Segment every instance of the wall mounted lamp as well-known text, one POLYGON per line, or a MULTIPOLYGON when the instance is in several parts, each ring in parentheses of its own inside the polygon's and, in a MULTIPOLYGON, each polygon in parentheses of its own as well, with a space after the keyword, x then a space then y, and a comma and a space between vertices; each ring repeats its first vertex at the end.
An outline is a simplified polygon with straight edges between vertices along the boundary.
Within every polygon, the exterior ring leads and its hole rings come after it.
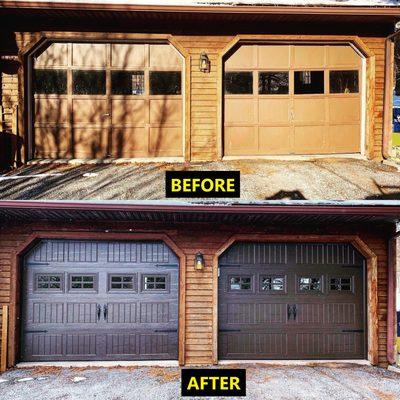
POLYGON ((199 70, 204 73, 206 73, 210 72, 210 61, 206 53, 204 52, 203 51, 200 55, 199 64, 199 70))
POLYGON ((202 253, 198 252, 195 256, 195 269, 198 270, 203 270, 205 266, 204 259, 204 257, 202 253))

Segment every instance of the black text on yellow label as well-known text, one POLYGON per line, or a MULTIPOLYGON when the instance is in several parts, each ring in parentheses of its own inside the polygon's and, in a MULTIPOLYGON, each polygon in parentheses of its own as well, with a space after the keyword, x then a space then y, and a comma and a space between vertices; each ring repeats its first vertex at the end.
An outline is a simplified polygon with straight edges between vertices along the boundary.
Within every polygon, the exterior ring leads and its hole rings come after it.
POLYGON ((183 369, 181 376, 181 392, 182 396, 246 396, 246 369, 183 369))
POLYGON ((166 198, 236 198, 240 197, 240 171, 166 171, 166 198))

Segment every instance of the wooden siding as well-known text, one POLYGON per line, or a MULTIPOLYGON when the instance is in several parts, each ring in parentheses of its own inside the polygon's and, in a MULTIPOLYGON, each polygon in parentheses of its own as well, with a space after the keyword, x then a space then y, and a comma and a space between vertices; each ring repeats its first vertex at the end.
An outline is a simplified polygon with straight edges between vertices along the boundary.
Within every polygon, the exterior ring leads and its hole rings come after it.
MULTIPOLYGON (((181 300, 186 299, 180 313, 184 323, 184 351, 186 364, 210 364, 214 361, 213 357, 216 344, 213 339, 215 288, 217 275, 213 269, 215 255, 229 240, 235 234, 246 235, 249 240, 263 234, 268 227, 245 227, 222 226, 217 227, 203 224, 168 227, 168 226, 144 224, 135 224, 135 233, 133 238, 137 239, 141 235, 145 239, 155 235, 165 234, 172 240, 186 258, 184 276, 180 286, 185 288, 185 296, 181 296, 181 300), (194 270, 194 256, 199 251, 204 254, 205 268, 202 272, 194 270)), ((72 226, 65 224, 41 224, 4 226, 0 232, 0 305, 9 304, 13 307, 13 294, 18 286, 18 279, 11 281, 11 276, 18 276, 15 264, 16 251, 39 229, 41 237, 58 237, 63 234, 69 237, 74 234, 83 239, 87 234, 91 238, 106 239, 105 228, 112 232, 114 224, 110 221, 107 225, 93 224, 89 232, 84 224, 72 226)), ((378 291, 378 342, 373 345, 378 348, 378 361, 381 366, 387 366, 387 284, 387 265, 388 261, 386 233, 378 229, 367 231, 353 227, 339 228, 329 228, 323 235, 335 235, 343 240, 343 235, 358 235, 361 239, 377 257, 378 291)), ((9 343, 11 361, 18 345, 18 333, 11 329, 9 343)), ((283 234, 293 239, 304 233, 298 229, 283 228, 273 234, 283 234)), ((119 232, 127 231, 132 225, 120 223, 114 227, 119 232)), ((128 233, 118 237, 127 240, 133 235, 128 233)), ((14 305, 18 308, 20 299, 17 294, 14 305)), ((12 326, 12 319, 10 315, 10 325, 12 326)))
MULTIPOLYGON (((194 161, 207 161, 216 160, 220 157, 221 137, 220 133, 222 116, 221 111, 222 93, 221 89, 222 81, 222 65, 220 65, 220 56, 229 43, 234 40, 234 36, 186 36, 178 35, 172 37, 171 41, 186 51, 188 55, 187 60, 190 64, 187 68, 185 85, 187 89, 186 110, 186 157, 194 161), (211 62, 211 69, 210 73, 199 72, 199 56, 202 51, 206 52, 211 62)), ((383 118, 384 78, 385 64, 385 37, 363 37, 362 40, 375 56, 375 77, 370 78, 371 83, 375 86, 375 101, 369 107, 374 112, 373 125, 373 137, 366 137, 367 153, 370 159, 382 160, 383 118)), ((17 103, 18 97, 20 105, 23 103, 21 98, 22 94, 21 84, 16 75, 8 75, 3 72, 2 77, 1 101, 7 112, 11 111, 11 107, 17 103)), ((26 33, 17 36, 17 45, 20 51, 26 49, 32 41, 37 40, 40 35, 26 33)), ((14 56, 10 51, 6 51, 7 55, 14 56)), ((259 40, 261 35, 255 36, 259 40)), ((247 39, 252 35, 246 35, 247 39)), ((22 125, 22 118, 19 123, 22 125)))

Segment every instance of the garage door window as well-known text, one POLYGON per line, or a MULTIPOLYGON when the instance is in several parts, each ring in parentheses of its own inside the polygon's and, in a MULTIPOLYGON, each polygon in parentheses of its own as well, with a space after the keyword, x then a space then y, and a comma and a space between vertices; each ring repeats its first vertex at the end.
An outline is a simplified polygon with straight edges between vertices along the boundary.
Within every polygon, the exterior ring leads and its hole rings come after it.
POLYGON ((285 277, 279 276, 265 276, 261 277, 261 291, 272 292, 283 292, 285 289, 285 277))
POLYGON ((274 94, 289 94, 289 72, 260 72, 258 81, 259 85, 259 94, 273 95, 274 94))
POLYGON ((225 75, 225 94, 253 94, 253 76, 252 72, 226 72, 225 75))
POLYGON ((352 279, 349 277, 344 278, 340 278, 334 277, 336 278, 330 278, 330 290, 333 291, 339 291, 348 292, 352 291, 352 279))
POLYGON ((59 95, 67 93, 67 72, 64 70, 48 70, 36 69, 34 75, 34 86, 35 94, 57 94, 59 95))
POLYGON ((43 290, 48 291, 48 290, 55 291, 60 291, 60 293, 63 289, 62 280, 62 275, 60 274, 40 274, 36 275, 36 290, 41 291, 43 290))
POLYGON ((181 95, 181 73, 174 71, 150 71, 150 95, 181 95))
POLYGON ((96 290, 96 276, 94 275, 70 275, 70 290, 89 290, 93 291, 96 290))
POLYGON ((321 277, 300 277, 299 280, 299 290, 302 292, 321 292, 322 290, 322 281, 321 277))
POLYGON ((232 291, 248 291, 252 290, 252 280, 250 276, 231 276, 229 279, 229 290, 232 291))
POLYGON ((78 70, 73 72, 73 94, 80 95, 106 95, 106 75, 105 71, 90 71, 78 70))
POLYGON ((111 71, 111 91, 113 95, 143 95, 145 90, 144 79, 144 71, 111 71))
POLYGON ((123 274, 125 275, 109 275, 109 289, 110 291, 119 290, 127 290, 131 291, 135 290, 135 276, 131 274, 127 275, 123 274))
POLYGON ((167 276, 165 275, 144 275, 142 279, 142 286, 144 291, 164 291, 168 290, 167 281, 167 276))
POLYGON ((324 71, 294 71, 294 94, 324 94, 324 71))
POLYGON ((359 92, 359 76, 358 71, 330 71, 330 93, 334 94, 357 93, 359 92))

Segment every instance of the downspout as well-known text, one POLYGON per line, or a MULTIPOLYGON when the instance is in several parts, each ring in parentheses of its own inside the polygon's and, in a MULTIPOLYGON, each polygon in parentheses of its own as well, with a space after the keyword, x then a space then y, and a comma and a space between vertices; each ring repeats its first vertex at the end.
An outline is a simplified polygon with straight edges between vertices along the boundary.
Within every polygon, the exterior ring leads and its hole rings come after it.
POLYGON ((400 236, 400 226, 399 222, 396 222, 395 227, 395 234, 388 240, 388 282, 387 313, 387 360, 390 365, 396 364, 397 359, 396 349, 397 323, 396 300, 397 292, 398 288, 396 286, 396 274, 398 266, 397 259, 398 258, 397 251, 397 241, 400 236))
POLYGON ((400 29, 387 37, 385 41, 385 65, 384 88, 383 118, 383 132, 382 155, 385 160, 391 157, 392 137, 392 103, 393 95, 394 53, 394 40, 397 35, 400 34, 400 29))

